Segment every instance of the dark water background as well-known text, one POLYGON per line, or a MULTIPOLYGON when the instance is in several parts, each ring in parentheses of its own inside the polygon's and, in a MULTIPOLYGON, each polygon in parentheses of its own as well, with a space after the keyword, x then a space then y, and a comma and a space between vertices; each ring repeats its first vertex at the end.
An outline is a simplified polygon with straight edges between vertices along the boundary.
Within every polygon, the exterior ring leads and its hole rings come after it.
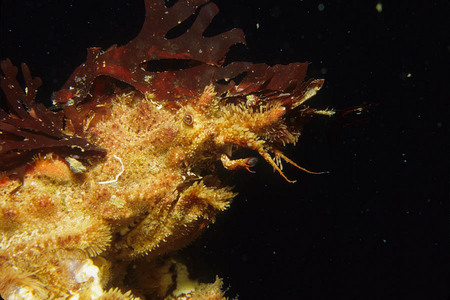
MULTIPOLYGON (((224 278, 229 297, 238 295, 240 299, 448 299, 450 294, 449 201, 450 1, 313 1, 309 0, 261 1, 216 1, 221 11, 209 30, 214 34, 235 27, 243 28, 247 35, 248 49, 236 49, 233 55, 249 60, 271 64, 310 61, 309 76, 326 78, 326 85, 311 102, 311 106, 319 108, 343 108, 366 103, 379 103, 377 109, 343 122, 318 120, 308 126, 297 147, 289 147, 285 154, 308 169, 331 171, 329 175, 308 175, 285 165, 286 176, 299 182, 288 184, 265 163, 256 165, 257 174, 239 173, 235 181, 236 188, 240 193, 229 210, 218 218, 217 223, 183 253, 193 272, 210 280, 217 274, 224 278), (377 2, 382 4, 382 12, 376 10, 377 2)), ((52 92, 59 89, 74 69, 85 60, 85 49, 91 46, 108 47, 113 44, 125 44, 139 32, 143 19, 143 1, 42 1, 3 0, 0 7, 0 59, 11 58, 14 63, 27 62, 33 75, 42 77, 44 82, 39 94, 40 101, 48 101, 52 92)))

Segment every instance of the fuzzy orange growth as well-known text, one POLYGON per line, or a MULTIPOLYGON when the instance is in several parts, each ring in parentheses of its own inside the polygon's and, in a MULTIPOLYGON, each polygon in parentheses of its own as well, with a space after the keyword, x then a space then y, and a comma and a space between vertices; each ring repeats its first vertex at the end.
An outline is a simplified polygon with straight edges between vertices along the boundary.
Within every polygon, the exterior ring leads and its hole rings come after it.
POLYGON ((6 185, 10 183, 10 179, 9 178, 5 176, 6 177, 0 177, 0 185, 6 185))
POLYGON ((53 158, 44 158, 38 157, 34 162, 27 173, 28 176, 42 176, 47 177, 53 180, 62 181, 70 181, 73 177, 72 173, 67 162, 59 157, 53 158))

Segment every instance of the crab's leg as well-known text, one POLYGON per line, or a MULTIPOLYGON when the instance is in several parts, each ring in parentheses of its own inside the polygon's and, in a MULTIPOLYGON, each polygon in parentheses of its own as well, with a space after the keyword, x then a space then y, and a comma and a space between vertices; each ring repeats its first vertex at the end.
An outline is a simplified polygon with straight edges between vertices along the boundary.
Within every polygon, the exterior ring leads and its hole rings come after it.
POLYGON ((294 183, 297 181, 295 180, 289 180, 284 174, 280 168, 274 161, 270 155, 270 154, 266 152, 261 148, 262 149, 257 149, 257 150, 262 157, 276 170, 277 170, 280 175, 288 182, 290 183, 294 183))
POLYGON ((314 174, 325 174, 329 173, 328 171, 320 172, 311 171, 307 169, 300 166, 284 155, 281 151, 275 149, 271 151, 275 154, 275 157, 279 157, 283 159, 287 162, 291 164, 301 170, 307 173, 314 174))
MULTIPOLYGON (((264 150, 264 141, 257 139, 256 135, 250 132, 246 132, 246 135, 231 135, 232 138, 227 138, 221 137, 221 142, 223 143, 225 142, 237 145, 257 151, 284 179, 290 183, 296 182, 296 180, 289 180, 284 174, 280 168, 275 162, 272 158, 269 153, 264 150), (238 136, 238 138, 235 137, 238 136)), ((244 164, 232 164, 233 161, 229 159, 228 155, 222 154, 221 157, 221 161, 225 168, 230 169, 236 169, 239 165, 241 168, 245 168, 250 171, 249 167, 244 166, 244 164)))

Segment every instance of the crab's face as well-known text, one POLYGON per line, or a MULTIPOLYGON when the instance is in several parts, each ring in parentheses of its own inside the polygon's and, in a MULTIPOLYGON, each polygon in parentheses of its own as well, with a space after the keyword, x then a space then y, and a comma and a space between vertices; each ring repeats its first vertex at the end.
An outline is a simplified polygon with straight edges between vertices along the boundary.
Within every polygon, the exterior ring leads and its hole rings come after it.
MULTIPOLYGON (((217 96, 212 87, 208 87, 200 97, 183 104, 173 111, 173 116, 177 129, 177 137, 171 150, 175 162, 184 164, 188 168, 188 172, 204 174, 217 160, 221 161, 224 167, 229 170, 244 168, 248 170, 256 163, 256 157, 250 157, 243 159, 234 159, 233 154, 236 150, 245 149, 253 150, 256 156, 260 156, 265 160, 285 178, 281 170, 281 159, 293 163, 282 154, 281 148, 287 144, 296 143, 299 138, 302 124, 314 113, 318 112, 302 105, 306 98, 294 102, 283 99, 261 99, 254 95, 248 95, 244 98, 234 99, 217 96), (183 148, 182 154, 177 150, 183 148), (271 154, 275 156, 274 160, 271 154)), ((314 85, 317 91, 321 86, 314 85)))

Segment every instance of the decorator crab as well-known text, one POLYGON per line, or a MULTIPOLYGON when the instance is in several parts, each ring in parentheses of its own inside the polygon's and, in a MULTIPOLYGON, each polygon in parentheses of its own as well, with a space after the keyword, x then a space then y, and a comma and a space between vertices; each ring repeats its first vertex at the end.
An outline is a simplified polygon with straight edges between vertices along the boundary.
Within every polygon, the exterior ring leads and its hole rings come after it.
POLYGON ((251 170, 259 156, 288 181, 292 182, 282 173, 282 160, 306 171, 282 154, 283 145, 297 143, 303 125, 316 114, 331 115, 333 111, 312 109, 304 104, 322 87, 323 80, 304 80, 308 63, 271 66, 238 61, 224 64, 225 55, 233 44, 245 42, 242 30, 236 29, 211 37, 205 37, 203 33, 218 10, 209 0, 181 0, 169 8, 162 0, 145 0, 146 16, 142 30, 136 38, 124 46, 113 46, 103 52, 98 48, 89 48, 86 62, 77 68, 60 91, 55 93, 53 99, 54 106, 49 108, 35 102, 36 91, 41 82, 39 78, 32 78, 26 65, 22 64, 22 73, 26 86, 22 88, 17 79, 18 69, 8 60, 2 61, 1 86, 6 100, 0 114, 0 292, 4 299, 46 299, 50 298, 97 299, 222 299, 221 282, 202 284, 188 279, 186 267, 172 258, 169 254, 193 240, 225 209, 236 194, 222 184, 217 172, 219 168, 251 170), (187 27, 182 34, 168 39, 167 33, 178 26, 187 27), (255 156, 244 158, 234 156, 239 149, 251 149, 255 156), (184 22, 197 12, 192 25, 184 22))

